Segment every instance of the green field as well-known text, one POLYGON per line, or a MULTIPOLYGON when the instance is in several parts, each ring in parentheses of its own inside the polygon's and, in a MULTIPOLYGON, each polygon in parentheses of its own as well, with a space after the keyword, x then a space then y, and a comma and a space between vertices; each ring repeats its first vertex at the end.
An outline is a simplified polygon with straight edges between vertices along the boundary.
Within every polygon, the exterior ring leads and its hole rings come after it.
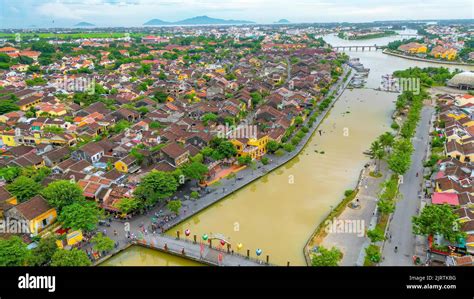
MULTIPOLYGON (((65 39, 90 38, 117 38, 124 37, 126 33, 108 32, 107 33, 101 32, 102 33, 96 32, 76 32, 74 33, 58 33, 60 34, 52 33, 21 33, 21 38, 32 38, 36 37, 46 39, 50 39, 54 38, 65 39)), ((14 39, 17 35, 14 33, 0 33, 0 38, 14 39)), ((130 33, 130 37, 141 37, 146 35, 146 33, 130 33)))

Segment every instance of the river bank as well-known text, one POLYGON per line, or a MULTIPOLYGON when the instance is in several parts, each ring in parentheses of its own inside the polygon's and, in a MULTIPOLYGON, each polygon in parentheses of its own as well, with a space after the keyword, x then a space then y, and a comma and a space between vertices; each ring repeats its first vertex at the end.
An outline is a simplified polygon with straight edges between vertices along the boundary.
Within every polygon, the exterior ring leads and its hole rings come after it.
POLYGON ((455 61, 438 60, 432 59, 423 58, 396 53, 387 49, 385 49, 381 52, 385 54, 398 57, 406 59, 425 62, 438 64, 442 64, 458 66, 466 66, 473 67, 474 65, 474 64, 455 61))

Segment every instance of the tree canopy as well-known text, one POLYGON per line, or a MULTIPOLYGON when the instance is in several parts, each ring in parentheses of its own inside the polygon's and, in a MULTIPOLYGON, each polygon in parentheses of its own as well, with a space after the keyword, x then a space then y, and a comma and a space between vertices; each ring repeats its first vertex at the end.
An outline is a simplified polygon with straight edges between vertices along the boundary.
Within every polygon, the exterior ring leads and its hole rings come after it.
POLYGON ((339 263, 342 258, 342 253, 338 248, 334 247, 333 246, 330 250, 322 246, 319 246, 318 251, 318 253, 313 254, 312 259, 312 266, 338 266, 339 263))
POLYGON ((32 179, 25 176, 18 176, 12 183, 7 186, 7 190, 17 197, 17 198, 21 203, 31 198, 39 193, 42 188, 42 186, 38 183, 32 179))
POLYGON ((27 244, 22 241, 20 237, 16 236, 13 236, 7 239, 0 239, 0 266, 26 266, 28 260, 31 252, 27 249, 27 244))
POLYGON ((166 172, 157 171, 153 171, 146 175, 141 181, 139 186, 135 189, 134 194, 136 198, 141 200, 145 205, 152 205, 157 202, 173 195, 176 191, 178 187, 178 183, 175 177, 171 174, 166 172))
POLYGON ((466 235, 460 230, 460 224, 458 216, 449 205, 443 204, 445 205, 431 205, 425 206, 420 215, 412 217, 413 228, 413 232, 418 235, 422 235, 426 236, 433 235, 440 235, 451 242, 459 242, 460 239, 466 235))
POLYGON ((51 266, 89 266, 92 264, 90 260, 85 252, 76 248, 71 249, 73 250, 66 250, 62 249, 58 250, 53 254, 52 259, 51 266))
POLYGON ((71 228, 75 230, 80 229, 86 231, 91 231, 95 229, 101 216, 102 216, 102 212, 93 201, 80 200, 64 207, 61 211, 58 217, 58 221, 62 223, 66 227, 71 228))
POLYGON ((48 203, 54 207, 60 210, 66 206, 79 201, 84 200, 83 191, 78 185, 67 180, 60 180, 50 183, 41 193, 48 203))

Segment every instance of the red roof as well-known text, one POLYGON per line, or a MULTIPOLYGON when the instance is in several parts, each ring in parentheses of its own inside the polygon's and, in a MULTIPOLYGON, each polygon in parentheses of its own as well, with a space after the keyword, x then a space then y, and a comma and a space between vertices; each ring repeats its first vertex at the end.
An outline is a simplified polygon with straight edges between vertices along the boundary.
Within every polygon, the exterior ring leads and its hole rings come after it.
POLYGON ((445 177, 445 173, 442 171, 440 171, 436 174, 435 179, 439 179, 445 177))
POLYGON ((445 193, 435 192, 432 197, 432 204, 447 204, 455 206, 458 206, 459 204, 458 194, 454 193, 445 193))

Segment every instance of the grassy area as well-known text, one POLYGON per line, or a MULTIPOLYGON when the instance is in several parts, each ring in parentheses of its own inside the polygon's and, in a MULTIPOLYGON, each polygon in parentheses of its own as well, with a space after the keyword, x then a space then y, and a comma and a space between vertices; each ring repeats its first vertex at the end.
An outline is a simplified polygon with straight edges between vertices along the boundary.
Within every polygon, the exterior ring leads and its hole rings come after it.
POLYGON ((379 263, 381 258, 380 247, 376 245, 372 244, 366 248, 366 255, 364 261, 364 266, 374 266, 378 263, 379 263))
POLYGON ((369 174, 371 177, 378 178, 382 177, 382 173, 380 172, 375 172, 371 171, 369 174))
POLYGON ((328 215, 318 226, 312 236, 310 241, 308 242, 308 246, 311 247, 317 244, 320 244, 324 238, 327 234, 325 229, 325 225, 326 221, 334 219, 334 218, 339 216, 344 210, 349 203, 354 200, 354 199, 358 193, 358 189, 356 189, 349 195, 344 198, 328 215))
POLYGON ((385 231, 386 228, 388 223, 389 215, 383 214, 379 217, 378 224, 377 222, 376 227, 381 229, 381 230, 385 231))
MULTIPOLYGON (((61 33, 57 34, 53 33, 21 33, 21 38, 32 38, 37 37, 47 39, 54 38, 67 39, 90 38, 121 38, 125 37, 125 33, 111 32, 106 33, 106 32, 100 33, 102 32, 77 32, 73 33, 61 33)), ((0 38, 7 38, 11 39, 16 37, 16 34, 10 33, 0 33, 0 38)), ((145 33, 130 33, 130 37, 140 37, 145 35, 145 33)))

